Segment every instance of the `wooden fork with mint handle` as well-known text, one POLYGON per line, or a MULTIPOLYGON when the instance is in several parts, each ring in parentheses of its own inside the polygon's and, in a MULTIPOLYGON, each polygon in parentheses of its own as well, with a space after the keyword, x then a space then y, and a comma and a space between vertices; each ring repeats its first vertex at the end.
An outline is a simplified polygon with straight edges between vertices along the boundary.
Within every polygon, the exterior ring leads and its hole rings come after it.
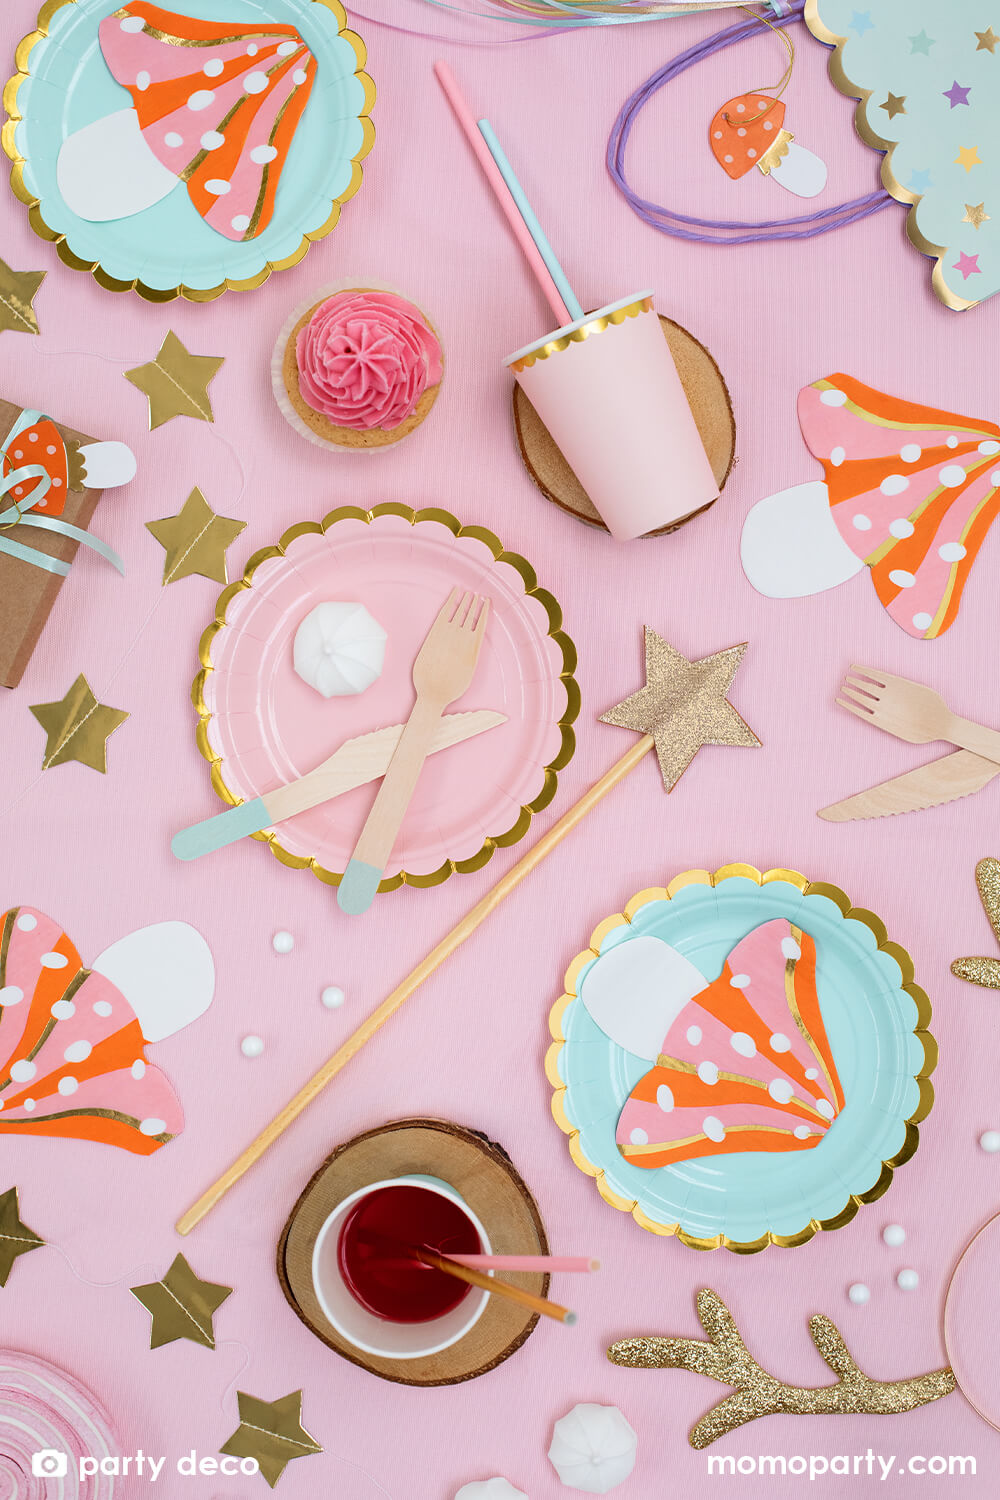
POLYGON ((931 688, 874 668, 853 665, 842 687, 838 703, 861 718, 905 741, 915 744, 945 741, 962 748, 1000 765, 1000 733, 952 713, 940 695, 931 688))
POLYGON ((361 914, 369 908, 377 891, 444 710, 469 689, 476 668, 489 614, 489 600, 454 589, 436 618, 413 664, 413 678, 416 700, 338 890, 338 906, 348 914, 361 914))

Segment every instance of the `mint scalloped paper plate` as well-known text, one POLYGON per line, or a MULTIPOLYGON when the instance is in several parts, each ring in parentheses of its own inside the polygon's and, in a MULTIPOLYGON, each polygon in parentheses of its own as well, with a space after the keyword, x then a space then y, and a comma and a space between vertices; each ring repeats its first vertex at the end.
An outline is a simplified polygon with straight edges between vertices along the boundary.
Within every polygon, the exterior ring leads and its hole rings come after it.
POLYGON ((769 1245, 798 1246, 822 1229, 839 1229, 888 1188, 894 1170, 915 1154, 919 1123, 932 1107, 937 1046, 929 1032, 930 1002, 913 980, 913 962, 871 911, 854 908, 843 892, 785 869, 762 873, 748 865, 730 865, 714 873, 688 870, 664 889, 644 891, 599 926, 567 972, 565 993, 551 1011, 547 1074, 554 1087, 553 1110, 577 1167, 595 1178, 603 1198, 655 1234, 676 1235, 691 1248, 754 1252, 769 1245))
POLYGON ((290 267, 337 224, 341 205, 360 188, 362 159, 372 147, 374 86, 363 70, 366 53, 337 0, 171 0, 46 0, 34 31, 16 48, 17 71, 5 87, 3 140, 15 195, 28 207, 31 226, 72 268, 92 272, 101 286, 114 291, 135 290, 151 301, 213 299, 227 290, 261 286, 272 270, 290 267), (59 154, 74 136, 77 142, 63 174, 65 188, 96 171, 97 187, 85 189, 87 206, 125 180, 138 196, 164 190, 160 199, 125 216, 87 219, 72 210, 60 189, 59 154), (166 104, 180 53, 192 62, 191 97, 166 104), (141 163, 131 180, 124 166, 102 178, 103 145, 115 145, 107 161, 141 163), (85 128, 119 115, 123 130, 109 138, 85 128), (110 16, 119 16, 123 38, 106 28, 102 40, 114 50, 106 61, 99 26, 110 16), (298 40, 281 44, 296 56, 278 56, 279 38, 295 34, 298 40), (168 20, 196 42, 166 35, 168 20), (237 162, 234 150, 230 121, 243 146, 237 162), (243 48, 244 32, 259 35, 243 48), (177 181, 170 180, 176 151, 177 181))

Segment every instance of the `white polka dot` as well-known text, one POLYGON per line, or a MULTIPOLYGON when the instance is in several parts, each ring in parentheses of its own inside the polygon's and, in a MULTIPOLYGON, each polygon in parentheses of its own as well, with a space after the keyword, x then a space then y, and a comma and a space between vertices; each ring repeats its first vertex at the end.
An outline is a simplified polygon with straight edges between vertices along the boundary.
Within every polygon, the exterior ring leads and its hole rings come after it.
POLYGON ((665 1083, 658 1086, 656 1093, 656 1102, 661 1111, 668 1114, 674 1107, 674 1097, 670 1088, 665 1083))
POLYGON ((915 1290, 919 1284, 919 1276, 916 1270, 909 1268, 904 1268, 898 1274, 896 1280, 900 1289, 906 1291, 915 1290))
POLYGON ((686 1034, 686 1038, 689 1044, 696 1047, 702 1040, 702 1031, 700 1027, 693 1025, 688 1027, 686 1034))
POLYGON ((719 1072, 717 1065, 707 1060, 700 1063, 697 1071, 699 1079, 707 1085, 713 1086, 718 1082, 719 1072))
POLYGON ((143 30, 145 23, 142 17, 132 16, 128 16, 120 21, 120 30, 127 33, 136 33, 143 30))
POLYGON ((58 1086, 58 1091, 60 1095, 67 1096, 74 1094, 79 1088, 78 1080, 71 1075, 67 1075, 60 1080, 58 1086))
POLYGON ((949 542, 941 545, 938 549, 939 556, 946 562, 957 562, 964 558, 967 550, 964 545, 956 542, 949 542))
POLYGON ((790 1050, 790 1043, 789 1039, 785 1034, 779 1033, 775 1033, 770 1038, 770 1044, 771 1050, 777 1053, 784 1053, 790 1050))
POLYGON ((198 112, 206 108, 214 102, 215 96, 214 92, 210 90, 197 90, 191 94, 187 100, 187 106, 191 111, 198 112))
POLYGON ((243 1038, 240 1045, 242 1054, 249 1059, 253 1059, 262 1055, 264 1051, 264 1042, 262 1038, 256 1035, 248 1035, 243 1038))
POLYGON ((793 1095, 792 1084, 785 1079, 776 1078, 768 1085, 768 1092, 771 1098, 776 1102, 783 1105, 789 1103, 793 1095))
POLYGON ((979 1145, 984 1152, 991 1154, 1000 1151, 1000 1132, 990 1130, 982 1133, 979 1138, 979 1145))
POLYGON ((164 142, 166 146, 175 149, 181 147, 184 143, 184 137, 175 131, 168 131, 164 137, 164 142))
POLYGON ((55 952, 49 952, 42 955, 40 961, 41 966, 45 968, 54 970, 63 968, 67 966, 68 960, 66 956, 55 952))
POLYGON ((252 42, 247 45, 246 50, 247 55, 254 56, 258 53, 259 49, 258 44, 252 42))
POLYGON ((147 1136, 153 1136, 161 1134, 166 1131, 166 1124, 164 1120, 153 1117, 142 1120, 139 1126, 140 1132, 147 1136))
POLYGON ((843 446, 838 445, 831 450, 830 459, 831 464, 835 467, 842 465, 846 457, 846 452, 843 446))
POLYGON ((773 122, 769 121, 764 121, 763 126, 764 130, 769 131, 773 130, 773 122))
POLYGON ((630 1134, 630 1142, 634 1145, 644 1145, 648 1143, 648 1135, 646 1131, 637 1127, 632 1130, 630 1134))
POLYGON ((200 144, 203 149, 207 151, 212 151, 217 149, 224 144, 225 140, 224 135, 216 131, 208 131, 203 134, 200 139, 200 144))
POLYGON ((324 1007, 328 1009, 335 1009, 340 1007, 344 1003, 345 997, 345 992, 340 986, 327 986, 322 990, 320 998, 324 1007))
POLYGON ((151 79, 149 72, 145 70, 141 70, 136 77, 136 88, 140 91, 145 91, 149 86, 151 79))
POLYGON ((756 1053, 756 1046, 752 1038, 746 1032, 737 1032, 730 1037, 730 1045, 737 1054, 746 1058, 752 1058, 756 1053))
POLYGON ((990 484, 994 487, 1000 486, 1000 469, 991 472, 989 478, 990 484))
POLYGON ((757 100, 757 109, 761 110, 765 109, 766 105, 765 100, 757 100))
POLYGON ((249 215, 241 214, 233 217, 231 221, 231 227, 238 232, 244 232, 249 228, 250 222, 249 215))
POLYGON ((900 450, 900 457, 906 462, 911 463, 915 462, 921 457, 922 449, 920 445, 915 443, 909 443, 904 445, 900 450))
POLYGON ((205 188, 207 192, 217 196, 223 196, 229 193, 231 186, 230 182, 222 179, 208 179, 205 183, 205 188))
POLYGON ((289 56, 296 52, 299 47, 299 43, 291 40, 280 43, 277 49, 277 55, 282 56, 289 56))
POLYGON ((915 583, 915 576, 911 573, 902 569, 895 569, 889 572, 889 581, 901 589, 906 589, 912 587, 915 583))
POLYGON ((713 1116, 707 1116, 702 1123, 702 1131, 708 1139, 716 1143, 720 1143, 724 1140, 725 1134, 725 1129, 721 1121, 717 1118, 713 1116))
POLYGON ((872 523, 869 517, 863 514, 858 514, 853 517, 852 525, 858 530, 865 531, 871 529, 872 523))
POLYGON ((737 131, 737 135, 740 137, 746 137, 747 132, 745 127, 740 127, 737 131))
POLYGON ((912 621, 913 625, 920 631, 925 631, 930 628, 933 622, 933 618, 928 612, 918 612, 913 616, 912 621))
POLYGON ((111 1016, 113 1008, 109 1002, 101 1000, 94 1003, 92 1008, 94 1013, 99 1016, 105 1018, 111 1016))
POLYGON ((842 406, 846 403, 847 399, 846 393, 832 387, 821 392, 820 397, 822 404, 837 407, 842 406))
POLYGON ((733 159, 732 155, 725 155, 724 159, 726 163, 732 163, 733 159))
POLYGON ((755 159, 757 155, 757 152, 755 148, 748 148, 746 155, 751 159, 755 159))
POLYGON ((816 1080, 819 1075, 819 1070, 815 1068, 810 1068, 805 1070, 805 1077, 809 1080, 816 1080))
POLYGON ((10 1076, 13 1081, 20 1083, 29 1081, 36 1076, 37 1068, 35 1063, 25 1059, 21 1059, 14 1062, 10 1068, 10 1076))
POLYGON ((907 538, 912 535, 914 531, 914 526, 908 518, 900 517, 893 520, 889 526, 889 531, 892 536, 899 539, 907 538))
POLYGON ((277 149, 267 144, 254 147, 250 152, 250 159, 255 163, 261 165, 266 164, 274 160, 278 154, 277 149))
POLYGON ((146 1064, 144 1060, 140 1059, 136 1059, 133 1063, 130 1070, 132 1078, 138 1081, 144 1077, 146 1072, 146 1064))
POLYGON ((203 70, 207 77, 217 77, 224 71, 224 61, 220 58, 212 58, 204 63, 203 70))
POLYGON ((737 105, 737 113, 745 113, 746 107, 742 102, 737 105))
POLYGON ((893 1248, 899 1247, 905 1242, 906 1236, 905 1230, 902 1225, 894 1224, 890 1224, 885 1227, 883 1231, 882 1237, 886 1245, 893 1248))
POLYGON ((859 1282, 851 1285, 848 1290, 848 1296, 851 1302, 857 1305, 862 1305, 868 1302, 871 1294, 869 1288, 864 1284, 859 1282))
POLYGON ((76 1012, 76 1006, 72 1001, 64 1000, 59 1000, 52 1005, 51 1010, 51 1014, 58 1020, 67 1020, 72 1018, 76 1012))
POLYGON ((88 1041, 81 1039, 70 1044, 65 1050, 63 1055, 66 1062, 75 1063, 84 1061, 91 1055, 92 1047, 88 1041))
POLYGON ((0 1006, 12 1006, 22 1001, 24 997, 24 992, 19 986, 9 985, 0 989, 0 1006))
POLYGON ((36 1101, 32 1098, 28 1097, 23 1102, 23 1107, 25 1111, 30 1113, 33 1112, 36 1106, 36 1101))
POLYGON ((293 74, 293 80, 295 84, 300 86, 306 82, 308 76, 306 70, 301 68, 295 70, 293 74))
POLYGON ((750 976, 744 973, 733 975, 730 981, 730 986, 741 990, 750 984, 751 980, 750 976))
POLYGON ((283 955, 291 952, 294 946, 294 936, 289 932, 284 930, 280 930, 274 934, 272 941, 272 946, 275 952, 283 955))
POLYGON ((714 132, 714 138, 718 140, 722 138, 722 134, 723 134, 721 130, 714 132))
POLYGON ((947 465, 940 470, 938 477, 943 487, 956 488, 964 483, 967 477, 965 469, 958 465, 947 465))
MULTIPOLYGON (((53 486, 57 488, 61 486, 62 482, 61 478, 57 477, 53 477, 51 482, 53 486)), ((44 501, 40 501, 39 504, 44 504, 44 501)))
POLYGON ((23 450, 16 450, 14 455, 16 459, 21 460, 23 457, 23 450))
POLYGON ((909 486, 909 481, 905 476, 898 474, 891 474, 881 481, 879 488, 881 492, 888 496, 893 496, 904 492, 909 486))
POLYGON ((834 1109, 831 1103, 825 1099, 819 1099, 816 1104, 817 1111, 825 1118, 829 1120, 834 1118, 834 1109))
POLYGON ((807 1125, 800 1125, 795 1128, 793 1132, 794 1138, 802 1140, 807 1139, 812 1133, 807 1125))
POLYGON ((259 71, 255 71, 248 75, 243 84, 244 91, 250 94, 255 95, 264 92, 268 86, 268 78, 266 74, 259 71))
POLYGON ((979 443, 978 448, 979 453, 992 456, 1000 451, 1000 443, 992 440, 988 440, 979 443))
POLYGON ((28 433, 28 442, 37 442, 38 438, 38 435, 37 431, 32 431, 28 433))
POLYGON ((949 435, 946 440, 946 445, 949 449, 953 449, 957 447, 959 441, 956 435, 949 435))
POLYGON ((37 920, 35 916, 29 913, 22 913, 17 920, 17 925, 20 930, 25 931, 33 931, 37 926, 37 920))
POLYGON ((784 957, 791 960, 798 960, 801 956, 801 948, 797 941, 791 936, 787 936, 782 939, 781 946, 781 950, 784 957))

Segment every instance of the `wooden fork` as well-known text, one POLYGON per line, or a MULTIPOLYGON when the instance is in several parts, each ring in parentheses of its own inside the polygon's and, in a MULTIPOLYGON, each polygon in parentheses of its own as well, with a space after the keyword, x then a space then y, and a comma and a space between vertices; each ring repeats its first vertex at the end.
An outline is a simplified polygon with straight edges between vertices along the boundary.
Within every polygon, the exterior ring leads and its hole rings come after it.
POLYGON ((941 696, 931 688, 874 668, 854 665, 845 680, 837 703, 853 713, 912 745, 945 740, 1000 765, 1000 733, 952 713, 941 696))
POLYGON ((489 614, 489 599, 454 589, 436 618, 413 663, 413 681, 417 697, 338 890, 338 906, 348 914, 360 914, 371 906, 445 708, 468 690, 476 668, 489 614))

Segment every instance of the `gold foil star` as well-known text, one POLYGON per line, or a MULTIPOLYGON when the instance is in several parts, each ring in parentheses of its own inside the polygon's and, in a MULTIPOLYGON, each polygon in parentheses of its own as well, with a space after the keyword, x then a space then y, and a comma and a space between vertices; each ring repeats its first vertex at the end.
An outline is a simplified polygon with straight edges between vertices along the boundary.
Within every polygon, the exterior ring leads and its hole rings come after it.
POLYGON ((178 1254, 161 1281, 130 1288, 132 1294, 151 1314, 150 1348, 154 1349, 179 1339, 186 1339, 211 1349, 215 1348, 213 1315, 232 1292, 232 1288, 199 1280, 182 1254, 178 1254))
POLYGON ((0 260, 0 331, 14 331, 37 335, 40 331, 33 305, 33 300, 47 272, 15 272, 4 261, 0 260))
POLYGON ((0 1287, 5 1286, 17 1258, 43 1246, 45 1242, 20 1220, 17 1189, 11 1188, 0 1195, 0 1287))
POLYGON ((746 649, 746 643, 725 649, 692 663, 647 626, 645 630, 646 686, 601 716, 601 721, 649 734, 654 739, 665 788, 671 791, 703 745, 758 747, 761 743, 726 697, 746 649))
POLYGON ((906 113, 905 106, 905 96, 895 96, 889 91, 887 100, 880 106, 888 112, 890 120, 900 113, 906 113))
MULTIPOLYGON (((976 881, 983 906, 994 933, 1000 942, 1000 861, 990 857, 980 860, 976 867, 976 881)), ((986 988, 1000 989, 1000 960, 989 957, 969 957, 955 960, 951 966, 952 973, 957 977, 986 988)))
POLYGON ((76 760, 102 773, 107 771, 107 739, 129 716, 128 712, 99 703, 82 673, 75 681, 62 700, 30 706, 30 711, 46 732, 47 740, 42 766, 43 770, 76 760))
POLYGON ((978 229, 982 224, 991 218, 985 211, 985 203, 982 202, 977 205, 965 204, 966 212, 962 222, 970 224, 978 229))
POLYGON ((164 586, 178 579, 196 574, 224 584, 228 581, 225 553, 228 547, 245 528, 246 522, 218 515, 211 508, 200 490, 195 487, 178 514, 147 523, 147 528, 166 551, 162 582, 164 586))
POLYGON ((991 25, 986 31, 973 33, 977 36, 977 44, 976 51, 985 50, 994 53, 996 46, 1000 39, 994 32, 991 25))
POLYGON ((224 362, 223 357, 192 355, 171 330, 165 337, 158 353, 153 361, 125 372, 126 378, 147 396, 149 404, 149 423, 151 431, 176 416, 186 416, 210 422, 215 421, 207 387, 224 362))
POLYGON ((974 146, 971 148, 960 147, 958 155, 954 160, 954 164, 962 165, 967 173, 971 170, 973 166, 983 164, 978 155, 978 148, 974 146))
POLYGON ((320 1453, 324 1450, 301 1425, 302 1393, 300 1389, 272 1403, 265 1402, 238 1391, 240 1425, 219 1451, 230 1456, 255 1458, 266 1481, 273 1488, 289 1462, 297 1458, 320 1453))

